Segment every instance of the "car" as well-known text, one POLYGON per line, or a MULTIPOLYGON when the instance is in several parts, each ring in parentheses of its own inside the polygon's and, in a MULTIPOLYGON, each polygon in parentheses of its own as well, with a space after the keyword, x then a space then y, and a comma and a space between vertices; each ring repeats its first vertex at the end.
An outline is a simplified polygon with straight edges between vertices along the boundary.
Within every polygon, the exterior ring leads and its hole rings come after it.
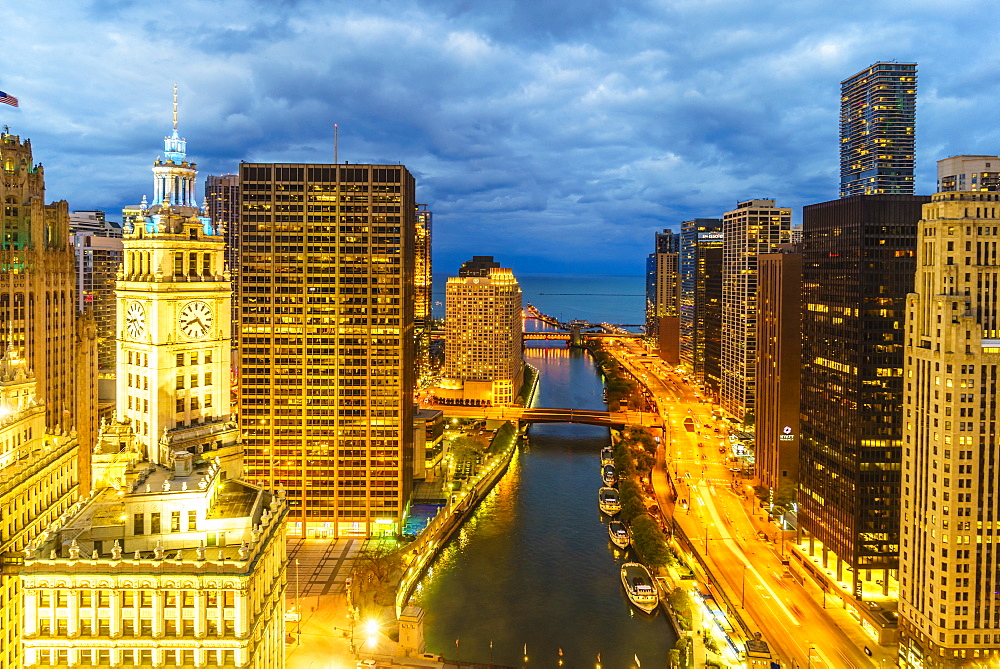
POLYGON ((742 472, 742 469, 738 467, 734 467, 729 469, 729 471, 733 473, 737 473, 742 472))

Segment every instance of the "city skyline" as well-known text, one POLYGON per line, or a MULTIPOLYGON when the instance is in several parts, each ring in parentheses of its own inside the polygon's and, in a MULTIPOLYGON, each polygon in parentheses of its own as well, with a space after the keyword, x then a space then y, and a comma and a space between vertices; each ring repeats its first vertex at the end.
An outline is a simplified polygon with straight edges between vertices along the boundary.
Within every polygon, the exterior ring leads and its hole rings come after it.
POLYGON ((711 6, 644 4, 626 9, 596 1, 572 12, 552 3, 511 3, 494 14, 446 2, 406 3, 393 12, 334 4, 246 5, 237 1, 224 12, 181 3, 184 30, 167 30, 136 2, 67 7, 57 15, 29 8, 9 33, 11 60, 0 85, 21 100, 21 109, 0 108, 0 122, 35 140, 50 175, 50 196, 69 200, 72 208, 116 210, 149 187, 138 176, 156 150, 154 138, 169 120, 162 111, 173 82, 181 84, 181 133, 202 148, 201 175, 234 173, 240 161, 331 162, 334 123, 340 123, 340 161, 406 164, 422 186, 417 197, 436 213, 436 261, 450 267, 474 252, 494 252, 518 230, 532 229, 532 240, 505 256, 516 273, 598 270, 605 273, 640 274, 643 267, 633 254, 655 230, 729 210, 739 200, 770 197, 794 208, 836 197, 838 82, 876 61, 895 59, 920 64, 916 193, 934 192, 934 160, 959 153, 996 153, 997 133, 977 121, 995 97, 996 87, 987 76, 989 39, 975 39, 981 28, 930 4, 907 4, 888 24, 878 16, 844 17, 828 2, 803 11, 786 4, 763 8, 721 2, 711 6), (56 23, 77 28, 64 42, 44 40, 56 23), (470 248, 465 232, 477 228, 480 249, 470 248), (75 94, 82 80, 90 95, 75 94), (336 48, 313 49, 320 40, 336 48), (977 130, 954 134, 956 125, 977 130))

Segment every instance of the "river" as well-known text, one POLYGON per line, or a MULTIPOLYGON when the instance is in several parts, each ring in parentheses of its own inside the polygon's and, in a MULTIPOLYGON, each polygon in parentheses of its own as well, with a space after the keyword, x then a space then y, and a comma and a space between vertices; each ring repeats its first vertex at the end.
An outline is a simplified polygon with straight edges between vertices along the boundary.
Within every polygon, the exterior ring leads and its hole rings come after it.
MULTIPOLYGON (((529 667, 557 667, 561 648, 565 668, 594 668, 599 655, 603 669, 635 668, 637 656, 643 667, 665 667, 675 634, 661 610, 651 617, 630 606, 619 579, 620 551, 609 542, 605 520, 597 508, 597 492, 600 486, 599 450, 609 441, 608 429, 583 425, 555 424, 532 426, 527 443, 520 450, 508 472, 434 562, 415 593, 415 600, 425 611, 425 638, 428 651, 479 663, 494 664, 521 667, 526 646, 529 667)), ((525 359, 541 372, 536 406, 603 409, 602 386, 589 355, 558 343, 532 342, 525 359)))

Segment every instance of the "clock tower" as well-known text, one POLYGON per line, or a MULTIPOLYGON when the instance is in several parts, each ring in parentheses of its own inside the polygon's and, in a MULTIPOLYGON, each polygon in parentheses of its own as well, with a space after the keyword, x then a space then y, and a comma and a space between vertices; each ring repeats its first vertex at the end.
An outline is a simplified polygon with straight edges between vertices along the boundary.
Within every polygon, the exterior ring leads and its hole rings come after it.
POLYGON ((241 469, 241 455, 235 418, 231 413, 231 292, 230 275, 224 265, 224 230, 208 218, 195 201, 196 165, 186 159, 186 143, 177 131, 177 101, 175 85, 173 131, 165 140, 165 154, 154 163, 154 196, 150 204, 145 197, 134 220, 126 223, 123 236, 124 258, 116 286, 117 308, 117 410, 120 417, 128 419, 150 462, 170 466, 176 452, 184 451, 219 458, 230 476, 238 477, 241 469))

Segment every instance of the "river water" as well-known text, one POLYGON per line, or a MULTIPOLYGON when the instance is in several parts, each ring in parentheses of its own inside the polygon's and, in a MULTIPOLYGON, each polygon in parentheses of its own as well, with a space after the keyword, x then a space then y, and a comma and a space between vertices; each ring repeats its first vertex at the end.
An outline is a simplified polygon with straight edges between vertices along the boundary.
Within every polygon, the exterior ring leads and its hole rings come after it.
MULTIPOLYGON (((557 667, 561 648, 565 668, 595 668, 599 653, 603 669, 635 668, 637 656, 643 667, 664 667, 675 636, 662 610, 650 617, 631 606, 620 583, 621 552, 609 542, 606 522, 596 505, 600 481, 599 450, 609 442, 608 429, 585 425, 555 424, 532 426, 527 443, 519 450, 508 472, 434 562, 414 596, 425 612, 425 638, 428 651, 467 661, 521 667, 526 646, 529 667, 557 667)), ((588 354, 557 342, 532 342, 525 359, 542 373, 535 406, 603 409, 602 385, 588 354)))

